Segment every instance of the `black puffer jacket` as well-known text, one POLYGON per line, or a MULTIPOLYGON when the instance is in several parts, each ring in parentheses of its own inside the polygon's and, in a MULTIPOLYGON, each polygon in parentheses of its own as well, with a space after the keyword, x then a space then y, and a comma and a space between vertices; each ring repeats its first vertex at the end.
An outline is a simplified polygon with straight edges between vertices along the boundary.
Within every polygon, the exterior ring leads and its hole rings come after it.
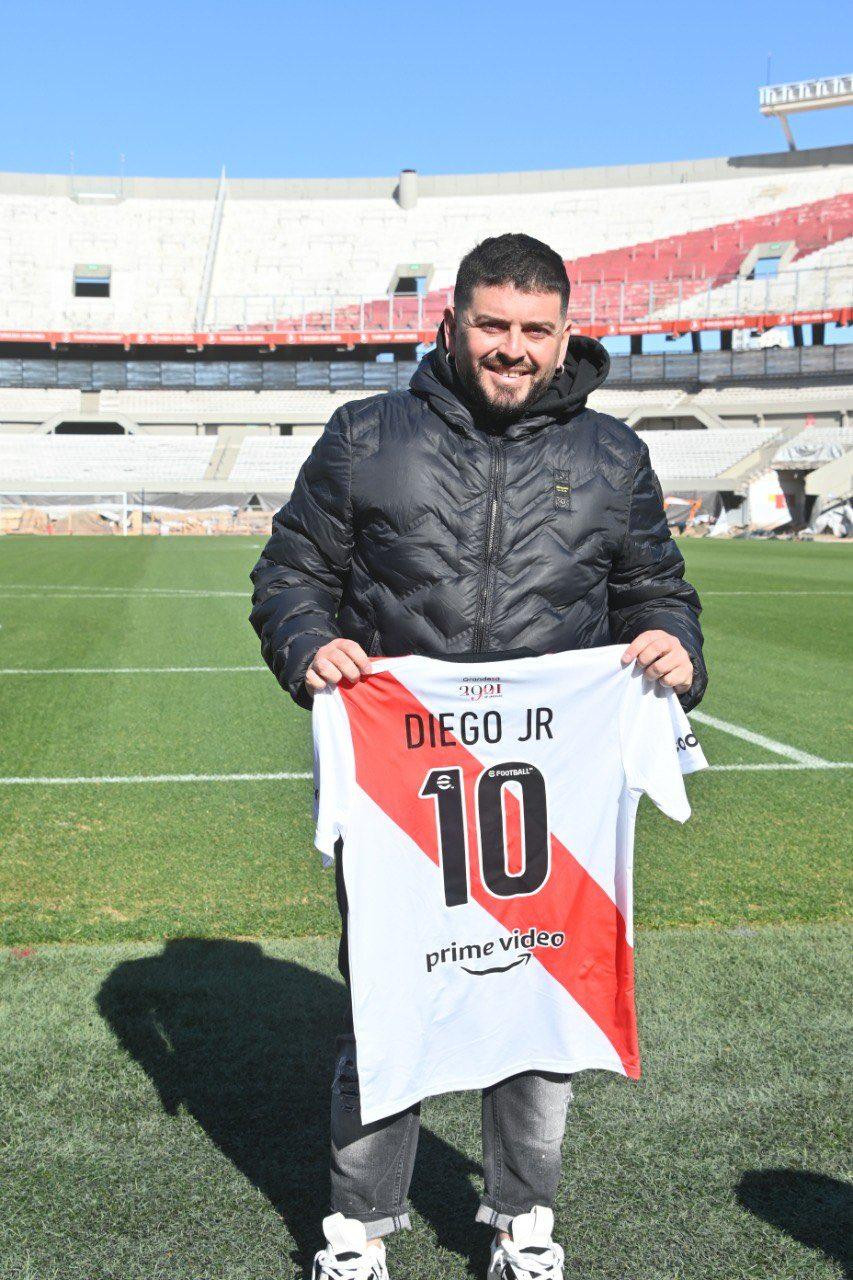
POLYGON ((661 629, 679 637, 694 660, 694 682, 680 700, 687 711, 701 700, 706 684, 697 593, 683 578, 684 561, 667 528, 660 487, 645 444, 621 420, 584 408, 587 395, 606 378, 610 360, 602 344, 585 337, 572 338, 563 371, 527 415, 496 433, 474 421, 440 337, 437 348, 422 359, 408 390, 346 403, 333 415, 300 472, 290 499, 273 518, 271 536, 251 574, 254 590, 250 620, 260 638, 263 656, 284 688, 303 708, 312 705, 303 678, 316 649, 337 635, 357 640, 370 655, 489 656, 511 657, 628 642, 645 629, 661 629))

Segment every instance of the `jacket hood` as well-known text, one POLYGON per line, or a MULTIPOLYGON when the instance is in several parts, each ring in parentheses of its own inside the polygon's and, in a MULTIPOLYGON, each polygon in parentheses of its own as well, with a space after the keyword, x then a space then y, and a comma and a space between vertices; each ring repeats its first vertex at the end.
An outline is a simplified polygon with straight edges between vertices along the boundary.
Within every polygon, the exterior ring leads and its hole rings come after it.
POLYGON ((507 438, 518 438, 552 422, 563 422, 584 407, 588 395, 605 381, 610 367, 610 357, 603 345, 590 337, 574 335, 570 338, 562 373, 555 377, 545 392, 519 419, 499 428, 475 420, 465 389, 458 377, 444 341, 443 326, 439 326, 435 348, 423 357, 410 382, 410 391, 428 401, 432 409, 448 422, 469 431, 475 427, 500 434, 507 438))

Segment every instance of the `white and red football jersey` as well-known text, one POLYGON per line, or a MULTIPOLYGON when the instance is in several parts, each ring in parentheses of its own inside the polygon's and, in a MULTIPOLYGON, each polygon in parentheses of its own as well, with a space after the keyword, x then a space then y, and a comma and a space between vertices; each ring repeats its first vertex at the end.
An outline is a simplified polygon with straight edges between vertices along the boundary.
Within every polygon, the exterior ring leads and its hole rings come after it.
POLYGON ((625 644, 504 661, 459 662, 415 656, 373 659, 371 676, 319 691, 313 701, 316 844, 327 867, 333 862, 335 839, 343 836, 351 992, 363 1123, 393 1114, 429 1095, 486 1086, 528 1069, 570 1072, 601 1067, 636 1078, 640 1071, 634 999, 632 911, 632 867, 635 815, 644 791, 665 814, 682 823, 691 815, 682 776, 707 764, 675 693, 643 677, 638 664, 621 665, 625 644))

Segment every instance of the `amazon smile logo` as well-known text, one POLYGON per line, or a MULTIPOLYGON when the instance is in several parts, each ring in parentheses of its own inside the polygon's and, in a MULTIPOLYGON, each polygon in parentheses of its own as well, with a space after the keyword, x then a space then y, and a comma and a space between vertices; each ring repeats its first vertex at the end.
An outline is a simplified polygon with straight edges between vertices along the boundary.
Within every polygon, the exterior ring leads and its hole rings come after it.
POLYGON ((512 961, 505 965, 476 970, 468 968, 464 965, 459 966, 466 972, 473 975, 480 976, 496 973, 505 972, 517 966, 525 964, 531 959, 531 953, 528 953, 515 960, 512 961))
POLYGON ((483 943, 458 944, 454 941, 446 947, 425 953, 426 970, 430 973, 443 966, 456 965, 468 973, 477 976, 505 972, 527 962, 536 948, 561 948, 565 942, 565 934, 559 931, 553 932, 532 926, 523 931, 516 927, 511 934, 488 940, 483 943), (470 968, 462 961, 472 962, 490 958, 494 955, 497 960, 503 954, 510 955, 515 953, 509 963, 476 968, 470 968))

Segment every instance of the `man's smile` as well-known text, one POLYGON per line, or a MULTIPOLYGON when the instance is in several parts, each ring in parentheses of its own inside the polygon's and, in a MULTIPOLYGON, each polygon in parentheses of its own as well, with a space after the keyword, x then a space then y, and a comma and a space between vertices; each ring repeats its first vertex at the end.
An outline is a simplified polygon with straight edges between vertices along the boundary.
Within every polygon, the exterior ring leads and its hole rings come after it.
POLYGON ((518 384, 521 380, 530 376, 530 371, 526 370, 502 370, 486 365, 485 368, 500 385, 518 384))

